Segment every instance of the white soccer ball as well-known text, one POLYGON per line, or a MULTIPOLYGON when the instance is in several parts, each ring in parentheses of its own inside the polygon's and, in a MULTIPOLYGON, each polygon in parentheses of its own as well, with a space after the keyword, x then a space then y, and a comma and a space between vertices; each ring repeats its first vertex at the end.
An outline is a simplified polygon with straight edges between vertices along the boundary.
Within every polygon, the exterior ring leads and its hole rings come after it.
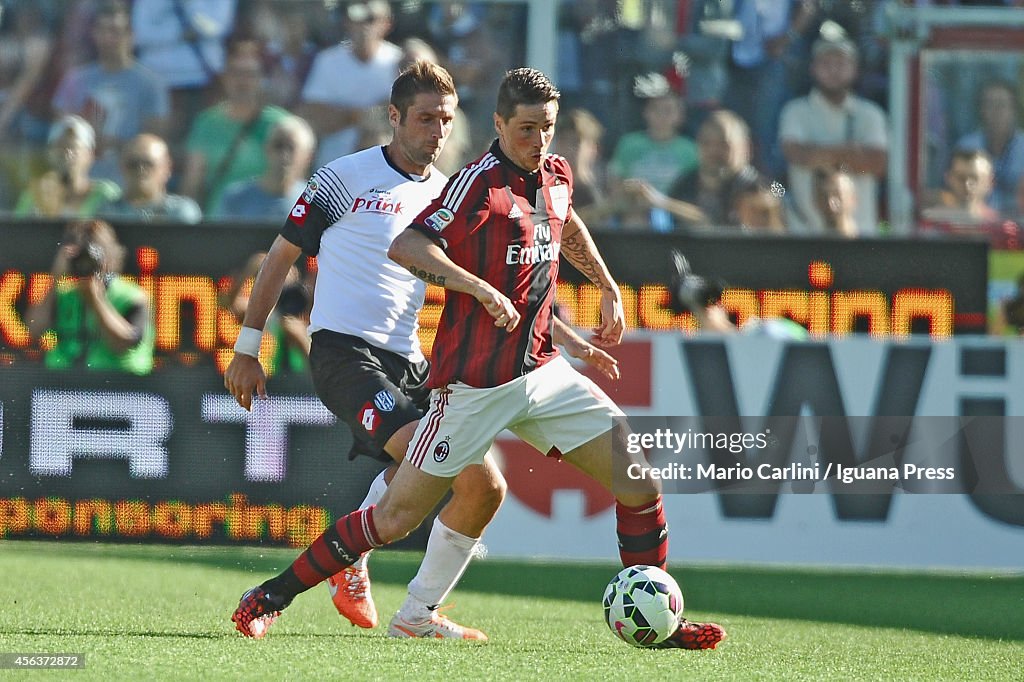
POLYGON ((612 632, 632 646, 647 647, 655 645, 665 640, 677 629, 684 605, 682 593, 676 581, 667 573, 659 568, 643 565, 636 565, 624 569, 615 576, 606 588, 603 601, 605 619, 612 632))

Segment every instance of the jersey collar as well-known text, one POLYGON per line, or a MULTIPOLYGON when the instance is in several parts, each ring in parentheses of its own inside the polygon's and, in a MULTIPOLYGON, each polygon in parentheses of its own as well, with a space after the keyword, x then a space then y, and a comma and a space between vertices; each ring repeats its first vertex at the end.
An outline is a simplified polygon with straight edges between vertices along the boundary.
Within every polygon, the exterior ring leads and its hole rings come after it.
POLYGON ((418 176, 408 173, 400 168, 394 163, 387 150, 387 146, 382 144, 379 148, 386 162, 393 170, 409 180, 415 182, 425 182, 430 176, 430 172, 423 176, 418 176))

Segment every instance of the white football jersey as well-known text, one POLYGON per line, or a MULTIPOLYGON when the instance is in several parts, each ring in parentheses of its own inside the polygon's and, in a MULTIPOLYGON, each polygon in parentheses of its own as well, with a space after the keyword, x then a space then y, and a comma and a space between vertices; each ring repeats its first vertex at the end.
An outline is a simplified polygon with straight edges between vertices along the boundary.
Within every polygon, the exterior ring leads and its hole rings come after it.
POLYGON ((425 283, 386 256, 391 243, 443 188, 448 178, 434 168, 425 180, 408 175, 391 164, 382 147, 372 147, 334 160, 316 171, 294 208, 282 234, 307 252, 318 256, 318 272, 311 315, 310 333, 323 329, 360 337, 371 344, 417 362, 424 360, 418 337, 418 313, 424 301, 425 283))

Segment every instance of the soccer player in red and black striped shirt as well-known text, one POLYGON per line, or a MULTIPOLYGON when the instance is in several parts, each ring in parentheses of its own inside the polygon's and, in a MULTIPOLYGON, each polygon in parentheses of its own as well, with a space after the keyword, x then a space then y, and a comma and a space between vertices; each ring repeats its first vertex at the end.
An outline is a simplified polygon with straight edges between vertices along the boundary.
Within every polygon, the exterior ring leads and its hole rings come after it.
MULTIPOLYGON (((625 486, 620 475, 613 490, 612 476, 643 456, 629 453, 622 411, 594 384, 571 367, 552 345, 552 309, 560 255, 601 289, 601 323, 594 333, 598 344, 618 344, 625 329, 621 295, 586 228, 572 209, 572 173, 565 159, 546 153, 555 132, 559 93, 543 73, 523 67, 508 72, 500 85, 494 121, 498 137, 488 153, 452 177, 442 192, 392 244, 388 255, 421 279, 447 288, 447 297, 432 356, 430 405, 386 494, 379 504, 342 517, 324 533, 340 546, 331 556, 337 571, 354 562, 361 553, 402 538, 417 527, 448 490, 460 470, 481 461, 496 436, 506 428, 545 454, 562 457, 615 494, 620 557, 624 565, 646 564, 665 568, 667 557, 667 529, 658 482, 645 478, 625 486)), ((659 648, 712 649, 726 636, 721 626, 681 621, 678 629, 659 648)), ((269 619, 278 605, 266 604, 269 619)))

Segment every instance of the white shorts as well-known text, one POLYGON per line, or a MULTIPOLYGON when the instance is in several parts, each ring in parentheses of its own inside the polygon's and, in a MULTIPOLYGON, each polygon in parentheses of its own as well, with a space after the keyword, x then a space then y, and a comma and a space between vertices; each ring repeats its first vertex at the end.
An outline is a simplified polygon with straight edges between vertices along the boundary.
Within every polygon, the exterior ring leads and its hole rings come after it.
POLYGON ((497 435, 506 428, 542 453, 548 454, 553 448, 566 453, 611 430, 615 419, 625 415, 598 386, 574 369, 561 355, 538 369, 499 386, 488 388, 476 388, 460 383, 432 391, 428 411, 420 421, 405 458, 425 472, 440 477, 454 477, 469 465, 480 464, 497 435))

